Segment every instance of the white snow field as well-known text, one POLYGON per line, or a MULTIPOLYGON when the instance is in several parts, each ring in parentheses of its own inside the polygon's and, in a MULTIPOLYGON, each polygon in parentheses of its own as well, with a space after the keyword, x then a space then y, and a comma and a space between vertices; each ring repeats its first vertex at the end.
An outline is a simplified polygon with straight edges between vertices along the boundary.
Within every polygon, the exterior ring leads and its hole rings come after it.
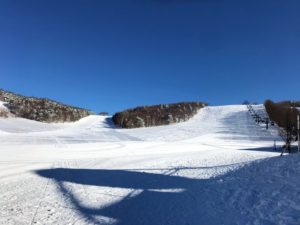
MULTIPOLYGON (((274 151, 274 140, 280 141, 274 129, 268 130, 256 124, 248 112, 246 106, 230 106, 208 107, 200 110, 196 116, 187 122, 166 126, 125 130, 114 127, 110 121, 111 117, 91 116, 74 123, 58 124, 45 124, 18 118, 0 118, 0 224, 6 225, 13 224, 105 224, 128 225, 171 225, 250 224, 300 224, 300 155, 296 154, 280 156, 280 150, 274 151)), ((256 108, 263 113, 263 107, 256 108)))

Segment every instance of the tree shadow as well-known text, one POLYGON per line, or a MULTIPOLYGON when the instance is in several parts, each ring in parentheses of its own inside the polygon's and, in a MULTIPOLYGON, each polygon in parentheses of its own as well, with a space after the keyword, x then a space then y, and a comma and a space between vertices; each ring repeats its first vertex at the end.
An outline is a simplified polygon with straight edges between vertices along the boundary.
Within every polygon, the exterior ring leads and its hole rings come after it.
POLYGON ((222 121, 223 125, 227 129, 217 133, 224 136, 221 137, 225 140, 229 140, 250 141, 274 141, 274 139, 281 142, 281 138, 278 136, 273 136, 271 133, 272 127, 271 127, 267 130, 265 127, 258 124, 254 121, 251 115, 244 111, 238 111, 240 112, 235 112, 223 119, 222 121), (227 134, 231 134, 231 136, 227 136, 227 134), (236 124, 233 127, 232 124, 236 124))
MULTIPOLYGON (((67 197, 77 212, 92 224, 106 224, 96 219, 97 215, 111 218, 116 220, 116 225, 158 225, 162 224, 179 225, 220 224, 253 224, 255 220, 259 219, 258 222, 266 224, 273 224, 256 217, 255 212, 250 213, 246 211, 256 210, 253 206, 260 204, 258 196, 259 190, 263 187, 274 189, 274 186, 256 186, 256 176, 260 177, 257 168, 265 167, 277 162, 280 157, 276 157, 269 159, 260 161, 243 167, 223 175, 208 179, 196 179, 166 174, 159 174, 127 170, 83 169, 61 168, 39 170, 35 172, 40 176, 54 180, 58 186, 62 194, 67 197), (66 187, 65 182, 102 187, 123 188, 140 191, 136 194, 130 193, 122 199, 118 201, 102 207, 95 208, 84 206, 76 195, 66 187), (180 191, 171 191, 175 189, 180 191)), ((265 192, 267 196, 274 201, 279 201, 271 192, 265 192)), ((186 168, 192 170, 204 169, 200 167, 186 168)), ((285 208, 278 212, 279 214, 289 209, 285 208)), ((175 168, 177 171, 184 168, 175 168)))
POLYGON ((115 129, 118 128, 113 122, 111 117, 107 117, 106 119, 105 117, 104 125, 105 123, 105 128, 111 128, 115 129))
POLYGON ((266 147, 252 148, 248 148, 240 149, 238 150, 253 151, 257 151, 268 152, 272 152, 280 154, 282 150, 282 147, 281 146, 277 146, 275 150, 274 146, 270 147, 266 147))
POLYGON ((241 149, 238 150, 253 151, 257 151, 268 152, 272 152, 280 154, 281 154, 283 150, 285 154, 286 153, 298 153, 298 149, 297 146, 291 146, 290 152, 287 151, 289 150, 283 149, 285 148, 281 145, 277 145, 276 148, 274 146, 270 147, 251 148, 247 148, 241 149))

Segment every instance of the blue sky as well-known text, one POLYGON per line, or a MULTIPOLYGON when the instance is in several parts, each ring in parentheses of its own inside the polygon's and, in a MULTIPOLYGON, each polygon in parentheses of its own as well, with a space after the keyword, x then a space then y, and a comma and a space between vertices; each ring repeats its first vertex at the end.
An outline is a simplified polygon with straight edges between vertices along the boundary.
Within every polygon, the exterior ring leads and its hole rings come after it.
POLYGON ((205 101, 212 105, 239 104, 246 100, 261 102, 268 98, 275 100, 299 99, 300 67, 300 0, 236 0, 61 0, 27 1, 0 0, 0 87, 9 90, 23 94, 49 98, 97 111, 107 111, 111 113, 135 106, 184 101, 205 101))

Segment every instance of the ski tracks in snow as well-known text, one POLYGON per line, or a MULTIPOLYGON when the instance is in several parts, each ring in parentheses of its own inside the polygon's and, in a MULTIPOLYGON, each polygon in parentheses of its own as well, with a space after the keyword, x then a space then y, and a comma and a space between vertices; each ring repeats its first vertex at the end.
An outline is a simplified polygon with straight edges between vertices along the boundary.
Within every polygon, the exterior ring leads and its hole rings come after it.
MULTIPOLYGON (((73 124, 60 125, 57 129, 52 127, 50 131, 33 122, 34 129, 44 131, 0 136, 3 145, 1 149, 2 157, 0 164, 0 203, 6 203, 0 205, 0 225, 71 224, 84 224, 152 225, 163 224, 178 225, 189 224, 193 225, 204 224, 300 224, 299 213, 299 173, 296 168, 298 161, 283 157, 281 161, 275 157, 278 153, 270 151, 274 136, 261 127, 255 124, 244 106, 226 106, 222 107, 208 107, 202 110, 194 118, 187 122, 168 126, 127 130, 119 130, 111 127, 104 118, 90 117, 73 124), (292 194, 285 191, 291 190, 292 194)), ((16 123, 12 129, 18 128, 16 123)))

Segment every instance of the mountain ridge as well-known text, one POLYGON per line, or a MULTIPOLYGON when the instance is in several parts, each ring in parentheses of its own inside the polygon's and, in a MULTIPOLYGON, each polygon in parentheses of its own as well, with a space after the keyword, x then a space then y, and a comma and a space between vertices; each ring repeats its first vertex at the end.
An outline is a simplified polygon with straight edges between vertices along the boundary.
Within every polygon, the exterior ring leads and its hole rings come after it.
POLYGON ((41 122, 73 122, 85 117, 89 115, 95 114, 89 110, 64 104, 57 101, 46 98, 42 98, 32 97, 25 96, 1 89, 0 90, 0 101, 6 102, 4 104, 10 113, 18 117, 29 119, 41 122))

